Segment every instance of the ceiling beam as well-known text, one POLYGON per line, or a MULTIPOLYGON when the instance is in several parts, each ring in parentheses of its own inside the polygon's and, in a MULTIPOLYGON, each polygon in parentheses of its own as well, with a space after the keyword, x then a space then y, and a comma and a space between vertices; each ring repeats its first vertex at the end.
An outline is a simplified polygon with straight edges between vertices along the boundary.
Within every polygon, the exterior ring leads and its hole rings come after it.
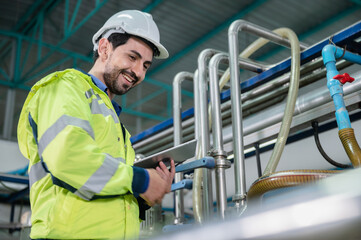
MULTIPOLYGON (((35 13, 35 17, 33 17, 27 22, 26 22, 30 16, 39 6, 42 1, 38 1, 32 5, 25 15, 22 16, 15 26, 15 27, 12 28, 11 32, 23 33, 22 34, 22 35, 26 35, 30 33, 30 30, 36 29, 36 26, 37 28, 39 22, 39 18, 43 18, 45 10, 47 10, 45 14, 50 14, 52 9, 54 9, 60 1, 56 0, 58 1, 47 1, 45 5, 37 12, 35 13)), ((2 61, 6 60, 6 57, 10 52, 11 47, 7 47, 6 49, 1 51, 0 58, 2 61)), ((0 45, 0 49, 4 47, 7 43, 9 41, 4 40, 6 41, 2 41, 0 45)))
MULTIPOLYGON (((98 10, 104 6, 108 1, 109 0, 104 0, 96 6, 90 13, 79 22, 77 26, 73 27, 75 28, 71 30, 57 43, 56 47, 60 47, 76 32, 94 15, 98 12, 98 10)), ((21 82, 25 82, 30 75, 37 67, 38 66, 42 65, 55 51, 56 50, 51 50, 50 52, 43 57, 41 57, 43 58, 34 65, 37 66, 26 73, 24 75, 21 82)), ((87 3, 82 3, 85 4, 89 4, 87 3)))
POLYGON ((315 33, 327 27, 343 18, 350 15, 355 12, 355 11, 360 9, 361 5, 355 5, 341 11, 336 15, 332 16, 332 17, 325 20, 320 24, 314 27, 299 35, 299 39, 302 40, 315 33))
POLYGON ((252 11, 259 7, 266 2, 268 1, 265 0, 258 0, 253 2, 249 5, 236 14, 231 17, 209 32, 198 39, 180 51, 176 53, 161 64, 149 72, 149 76, 151 76, 162 70, 170 65, 171 65, 184 56, 193 50, 197 47, 210 39, 226 28, 228 28, 231 23, 243 17, 252 11))
MULTIPOLYGON (((299 40, 303 40, 321 30, 329 26, 333 23, 353 13, 357 10, 359 10, 361 6, 355 5, 357 6, 352 6, 341 11, 337 14, 329 18, 324 20, 322 23, 317 25, 298 35, 299 40)), ((273 56, 279 52, 284 49, 284 47, 278 46, 277 47, 265 54, 264 54, 260 57, 256 58, 256 60, 260 61, 264 61, 269 58, 273 56)))
MULTIPOLYGON (((52 51, 66 55, 67 57, 62 58, 60 61, 72 59, 74 60, 92 63, 92 59, 80 54, 75 53, 66 49, 51 45, 34 38, 22 35, 18 33, 0 30, 0 34, 9 37, 14 38, 17 43, 12 46, 16 48, 16 62, 17 70, 15 73, 14 79, 10 79, 10 76, 2 69, 0 70, 0 74, 4 76, 5 80, 10 81, 15 80, 20 78, 19 74, 20 74, 19 68, 20 60, 20 52, 21 48, 24 44, 24 42, 28 42, 30 44, 35 44, 39 46, 37 47, 42 47, 50 49, 52 51)), ((32 76, 22 82, 16 81, 17 82, 12 82, 11 87, 23 86, 24 83, 31 80, 35 77, 38 77, 42 72, 51 70, 48 65, 47 67, 43 68, 32 76)), ((8 84, 4 84, 3 80, 0 84, 1 85, 11 86, 8 84)), ((51 66, 55 67, 55 64, 59 65, 59 62, 58 62, 51 66)), ((28 59, 25 55, 25 61, 28 59)), ((20 88, 24 89, 23 87, 20 88)))
POLYGON ((32 3, 28 9, 26 10, 24 15, 20 17, 20 19, 15 23, 17 24, 13 27, 13 31, 18 31, 29 18, 32 17, 37 14, 36 10, 38 10, 38 9, 43 2, 43 0, 37 0, 36 2, 32 3))
POLYGON ((163 0, 153 0, 150 4, 145 7, 142 11, 145 12, 149 13, 150 12, 163 2, 163 0))

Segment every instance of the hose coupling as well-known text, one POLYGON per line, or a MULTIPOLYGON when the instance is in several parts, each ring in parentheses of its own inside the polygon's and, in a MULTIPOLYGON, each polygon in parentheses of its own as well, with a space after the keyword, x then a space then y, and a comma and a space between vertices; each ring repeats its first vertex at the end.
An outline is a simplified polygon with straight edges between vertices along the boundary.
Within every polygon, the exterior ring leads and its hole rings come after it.
POLYGON ((234 202, 238 202, 245 201, 247 197, 247 195, 245 194, 236 194, 232 196, 232 201, 234 202))

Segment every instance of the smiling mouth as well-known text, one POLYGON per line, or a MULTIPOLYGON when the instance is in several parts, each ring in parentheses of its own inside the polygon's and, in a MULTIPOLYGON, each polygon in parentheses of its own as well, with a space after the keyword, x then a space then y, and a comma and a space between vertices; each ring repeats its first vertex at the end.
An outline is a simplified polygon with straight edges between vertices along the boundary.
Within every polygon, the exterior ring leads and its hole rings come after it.
POLYGON ((130 83, 134 83, 135 81, 136 80, 127 75, 123 73, 122 72, 122 76, 130 83))

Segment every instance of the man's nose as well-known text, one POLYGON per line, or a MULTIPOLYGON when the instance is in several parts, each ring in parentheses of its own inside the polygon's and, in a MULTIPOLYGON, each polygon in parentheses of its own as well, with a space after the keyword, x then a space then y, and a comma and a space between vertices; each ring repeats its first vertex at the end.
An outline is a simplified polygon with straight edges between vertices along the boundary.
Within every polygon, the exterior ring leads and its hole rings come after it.
POLYGON ((140 78, 142 77, 144 73, 144 69, 142 63, 139 63, 139 62, 135 64, 132 69, 133 73, 135 74, 138 79, 142 79, 140 78))

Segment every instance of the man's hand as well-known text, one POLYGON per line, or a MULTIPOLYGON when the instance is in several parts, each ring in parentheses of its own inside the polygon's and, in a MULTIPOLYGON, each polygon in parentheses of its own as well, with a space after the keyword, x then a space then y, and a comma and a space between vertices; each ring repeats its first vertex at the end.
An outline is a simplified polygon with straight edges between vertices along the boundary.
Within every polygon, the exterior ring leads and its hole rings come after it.
POLYGON ((164 179, 168 184, 167 193, 171 191, 171 187, 173 179, 174 179, 175 173, 175 166, 173 158, 172 160, 171 158, 170 169, 169 171, 166 166, 163 162, 159 162, 159 166, 156 167, 156 170, 163 180, 164 179))
POLYGON ((171 186, 175 173, 175 165, 173 160, 171 160, 171 166, 170 170, 168 170, 164 163, 160 161, 159 166, 155 169, 145 169, 148 171, 149 175, 149 184, 148 189, 144 193, 139 195, 151 206, 152 206, 157 203, 160 204, 163 198, 166 193, 170 192, 171 188, 171 186))

